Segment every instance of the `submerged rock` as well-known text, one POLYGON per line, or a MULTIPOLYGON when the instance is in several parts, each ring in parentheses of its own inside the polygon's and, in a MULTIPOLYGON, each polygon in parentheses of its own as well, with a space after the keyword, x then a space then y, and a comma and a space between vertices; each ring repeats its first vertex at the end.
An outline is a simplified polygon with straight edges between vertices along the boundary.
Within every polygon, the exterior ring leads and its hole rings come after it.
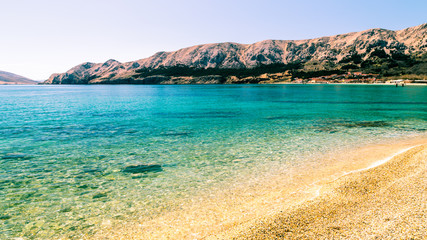
POLYGON ((126 166, 122 171, 126 173, 140 173, 155 172, 159 172, 163 170, 161 165, 157 164, 137 164, 139 165, 134 165, 126 166))
POLYGON ((70 207, 65 207, 67 208, 63 208, 58 211, 58 212, 63 213, 71 212, 72 210, 72 208, 70 207))
POLYGON ((107 197, 107 193, 103 193, 105 192, 101 193, 98 193, 96 194, 91 198, 96 199, 106 197, 107 197))
POLYGON ((348 128, 352 128, 359 127, 361 128, 366 127, 381 127, 390 126, 390 124, 384 121, 362 121, 360 122, 351 122, 343 124, 342 125, 348 128))
POLYGON ((280 116, 268 116, 270 117, 265 117, 266 120, 282 120, 287 119, 290 117, 280 116))
POLYGON ((30 157, 27 154, 23 153, 15 152, 17 153, 8 153, 3 156, 2 159, 26 159, 30 157))
POLYGON ((9 215, 1 215, 0 218, 0 220, 7 220, 11 218, 11 216, 9 215))
POLYGON ((88 174, 92 174, 103 173, 104 170, 100 168, 83 168, 81 171, 81 173, 88 174))

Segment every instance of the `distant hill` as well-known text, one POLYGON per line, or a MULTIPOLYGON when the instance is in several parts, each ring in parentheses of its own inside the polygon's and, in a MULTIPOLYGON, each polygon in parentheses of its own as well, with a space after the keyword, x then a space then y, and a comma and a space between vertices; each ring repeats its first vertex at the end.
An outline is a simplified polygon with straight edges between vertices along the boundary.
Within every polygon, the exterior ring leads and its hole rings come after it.
POLYGON ((407 74, 415 74, 422 75, 427 74, 426 66, 427 62, 427 23, 397 31, 382 29, 374 29, 306 40, 266 40, 252 44, 220 43, 200 45, 182 49, 172 52, 159 52, 148 58, 124 63, 111 59, 104 63, 93 63, 87 62, 77 66, 64 73, 51 75, 45 84, 109 84, 132 83, 143 84, 185 84, 222 83, 256 83, 269 78, 263 73, 283 73, 275 76, 277 81, 286 79, 305 78, 327 74, 339 74, 349 71, 361 71, 367 73, 377 74, 381 77, 396 76, 407 74))
POLYGON ((0 71, 0 85, 4 85, 21 84, 36 84, 39 82, 32 80, 31 80, 22 76, 8 72, 2 71, 0 71))

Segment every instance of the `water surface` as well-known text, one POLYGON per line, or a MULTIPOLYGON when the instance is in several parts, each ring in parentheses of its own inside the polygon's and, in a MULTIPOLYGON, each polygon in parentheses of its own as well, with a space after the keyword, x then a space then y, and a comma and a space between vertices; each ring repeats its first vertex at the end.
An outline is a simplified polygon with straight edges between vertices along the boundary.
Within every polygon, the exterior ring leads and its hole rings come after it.
POLYGON ((268 175, 270 171, 285 171, 288 166, 303 166, 304 162, 320 153, 379 142, 384 140, 424 134, 427 128, 427 86, 400 87, 373 85, 254 85, 162 86, 128 85, 100 86, 65 86, 0 86, 0 240, 15 237, 40 238, 58 238, 62 236, 77 238, 82 234, 93 234, 106 219, 125 221, 133 221, 166 213, 199 194, 216 194, 214 190, 259 176, 268 175), (160 164, 162 170, 136 174, 123 171, 127 166, 136 164, 160 164))

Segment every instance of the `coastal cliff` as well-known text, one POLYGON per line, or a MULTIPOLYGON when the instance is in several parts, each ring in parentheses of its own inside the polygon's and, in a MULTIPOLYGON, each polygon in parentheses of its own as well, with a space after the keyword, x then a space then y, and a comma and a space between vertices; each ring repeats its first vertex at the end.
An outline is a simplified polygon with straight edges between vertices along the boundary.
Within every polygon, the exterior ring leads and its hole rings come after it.
POLYGON ((93 63, 87 62, 77 66, 64 73, 53 74, 43 84, 120 84, 124 83, 137 84, 208 84, 231 83, 254 83, 284 81, 300 76, 305 77, 301 72, 320 72, 316 75, 339 73, 354 70, 389 76, 407 74, 426 74, 427 23, 397 31, 382 29, 376 29, 305 40, 267 40, 251 44, 225 43, 207 44, 190 47, 171 52, 159 52, 148 58, 124 63, 111 59, 103 63, 93 63))

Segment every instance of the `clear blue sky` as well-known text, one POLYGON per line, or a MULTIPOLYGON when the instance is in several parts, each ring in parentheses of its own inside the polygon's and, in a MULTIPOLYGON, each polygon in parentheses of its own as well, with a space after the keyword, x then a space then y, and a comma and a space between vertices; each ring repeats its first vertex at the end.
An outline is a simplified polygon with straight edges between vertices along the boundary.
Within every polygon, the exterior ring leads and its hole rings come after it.
POLYGON ((311 1, 307 0, 265 0, 261 1, 247 0, 154 0, 150 1, 124 0, 119 1, 101 0, 0 0, 0 70, 12 72, 37 80, 47 79, 54 72, 64 72, 74 66, 86 61, 103 62, 111 58, 124 62, 148 57, 158 51, 171 51, 198 44, 224 42, 252 43, 267 39, 305 39, 375 28, 382 28, 397 30, 427 22, 427 0, 360 0, 356 1, 336 0, 311 1))

